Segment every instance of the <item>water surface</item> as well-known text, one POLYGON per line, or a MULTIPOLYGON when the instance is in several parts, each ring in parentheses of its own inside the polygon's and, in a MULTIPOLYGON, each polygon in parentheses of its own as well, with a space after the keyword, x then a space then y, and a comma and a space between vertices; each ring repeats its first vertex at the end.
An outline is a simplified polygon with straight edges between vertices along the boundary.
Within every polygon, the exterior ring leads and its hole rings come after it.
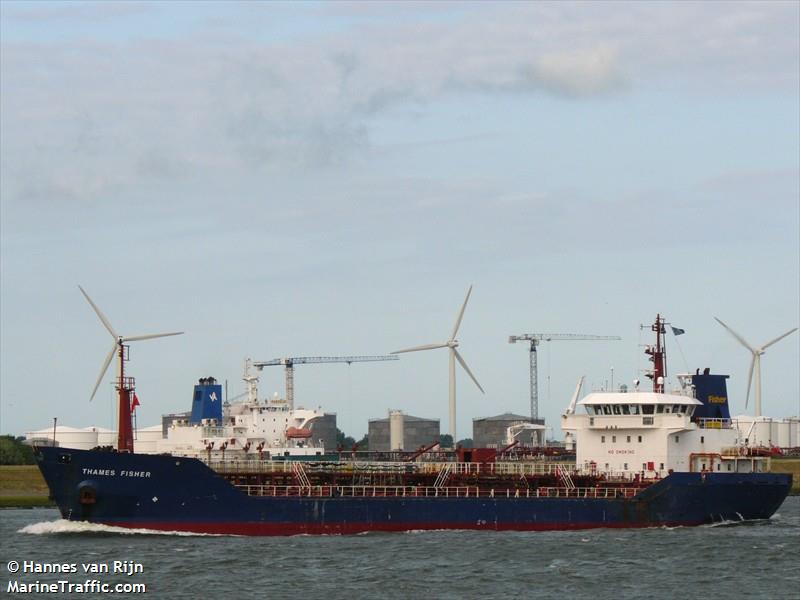
MULTIPOLYGON (((762 598, 800 600, 800 497, 789 497, 774 517, 767 521, 686 528, 606 529, 571 532, 515 532, 433 531, 402 533, 373 533, 351 536, 302 536, 266 538, 137 532, 62 521, 55 509, 13 509, 0 511, 0 583, 5 596, 9 579, 22 582, 66 580, 77 583, 93 577, 112 584, 121 581, 147 584, 148 592, 143 598, 268 598, 272 599, 445 598, 672 599, 762 598), (131 575, 43 574, 8 574, 7 561, 106 563, 126 560, 142 564, 144 573, 131 575)), ((71 596, 50 593, 51 598, 71 596)), ((87 594, 75 597, 109 597, 87 594)), ((136 597, 126 593, 115 597, 136 597)))

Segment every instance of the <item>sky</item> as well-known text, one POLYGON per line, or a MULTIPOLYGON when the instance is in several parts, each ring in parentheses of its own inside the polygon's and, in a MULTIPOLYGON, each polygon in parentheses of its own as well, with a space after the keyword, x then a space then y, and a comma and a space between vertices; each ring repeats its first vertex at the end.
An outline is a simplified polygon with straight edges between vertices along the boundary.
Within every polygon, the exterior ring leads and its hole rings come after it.
MULTIPOLYGON (((539 411, 557 438, 559 420, 581 375, 588 390, 633 382, 647 366, 641 345, 650 341, 648 326, 658 313, 687 333, 666 339, 669 374, 706 367, 730 375, 729 396, 734 414, 753 414, 753 397, 745 408, 750 353, 713 319, 718 317, 756 346, 800 325, 800 2, 423 3, 0 2, 0 433, 18 434, 52 425, 115 427, 112 373, 107 374, 93 402, 89 398, 112 340, 77 288, 82 285, 122 336, 185 330, 182 336, 132 343, 128 373, 136 377, 140 426, 159 423, 161 414, 189 409, 195 380, 209 375, 228 383, 230 397, 243 392, 243 361, 292 356, 378 355, 420 344, 446 341, 469 286, 474 286, 458 336, 459 350, 485 390, 483 395, 459 367, 457 437, 470 437, 473 417, 529 412, 528 347, 508 344, 508 335, 548 332, 621 336, 621 341, 552 341, 539 349, 539 411)), ((295 371, 296 404, 337 413, 339 428, 358 438, 391 409, 448 423, 448 352, 438 349, 387 362, 298 366, 295 371)), ((762 360, 764 414, 779 417, 800 414, 800 337, 797 332, 769 348, 762 360)), ((261 395, 283 394, 283 371, 273 366, 261 372, 261 395)))

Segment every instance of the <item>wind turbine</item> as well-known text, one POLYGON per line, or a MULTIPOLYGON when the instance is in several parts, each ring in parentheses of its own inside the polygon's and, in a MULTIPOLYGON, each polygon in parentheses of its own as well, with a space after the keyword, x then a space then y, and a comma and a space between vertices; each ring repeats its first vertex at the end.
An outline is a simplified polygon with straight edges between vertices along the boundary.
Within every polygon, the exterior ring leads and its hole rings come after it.
POLYGON ((392 352, 391 354, 395 354, 443 348, 449 348, 449 429, 454 445, 457 440, 456 435, 456 391, 455 362, 457 361, 470 377, 481 392, 485 393, 483 389, 457 349, 459 343, 456 337, 459 328, 472 290, 472 285, 470 285, 465 299, 458 315, 450 337, 446 342, 429 344, 409 348, 392 352))
POLYGON ((106 357, 90 398, 91 403, 103 378, 115 354, 119 357, 117 389, 119 394, 119 410, 118 451, 133 452, 133 437, 131 421, 131 412, 130 397, 133 391, 133 379, 124 377, 125 347, 126 342, 138 341, 182 334, 184 332, 177 332, 150 334, 134 336, 122 336, 115 331, 108 319, 92 300, 83 288, 79 285, 80 290, 95 312, 102 323, 114 340, 111 348, 106 357))
POLYGON ((761 391, 761 357, 767 348, 794 332, 798 328, 794 328, 778 337, 766 343, 759 347, 753 347, 741 336, 719 319, 714 317, 717 322, 718 322, 744 346, 750 351, 753 355, 749 371, 746 401, 746 408, 749 401, 749 395, 754 372, 755 372, 755 416, 759 418, 762 414, 761 391))

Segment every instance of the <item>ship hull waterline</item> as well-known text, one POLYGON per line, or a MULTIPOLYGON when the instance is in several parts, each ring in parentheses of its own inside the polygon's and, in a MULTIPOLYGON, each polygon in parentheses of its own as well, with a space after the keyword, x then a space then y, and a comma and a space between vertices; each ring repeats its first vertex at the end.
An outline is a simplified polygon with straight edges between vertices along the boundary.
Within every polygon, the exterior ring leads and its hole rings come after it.
POLYGON ((425 497, 377 496, 282 497, 246 495, 196 458, 89 451, 45 447, 36 449, 37 462, 64 519, 129 528, 169 531, 239 535, 352 534, 374 531, 402 531, 454 529, 527 531, 690 526, 719 522, 767 519, 777 511, 791 488, 791 475, 773 473, 675 473, 647 487, 630 498, 425 497))

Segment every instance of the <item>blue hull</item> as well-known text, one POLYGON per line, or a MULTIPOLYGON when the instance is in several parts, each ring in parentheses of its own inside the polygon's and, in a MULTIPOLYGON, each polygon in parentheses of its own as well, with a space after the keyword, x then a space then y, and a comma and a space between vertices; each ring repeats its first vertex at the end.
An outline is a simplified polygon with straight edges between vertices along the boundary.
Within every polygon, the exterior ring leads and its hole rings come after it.
POLYGON ((779 508, 791 488, 792 475, 767 473, 676 473, 644 489, 632 498, 499 498, 365 497, 259 497, 246 495, 198 460, 178 457, 113 453, 37 447, 37 462, 64 518, 134 528, 248 535, 280 535, 304 533, 348 533, 429 529, 545 530, 609 527, 636 527, 696 525, 724 520, 767 519, 779 508))

